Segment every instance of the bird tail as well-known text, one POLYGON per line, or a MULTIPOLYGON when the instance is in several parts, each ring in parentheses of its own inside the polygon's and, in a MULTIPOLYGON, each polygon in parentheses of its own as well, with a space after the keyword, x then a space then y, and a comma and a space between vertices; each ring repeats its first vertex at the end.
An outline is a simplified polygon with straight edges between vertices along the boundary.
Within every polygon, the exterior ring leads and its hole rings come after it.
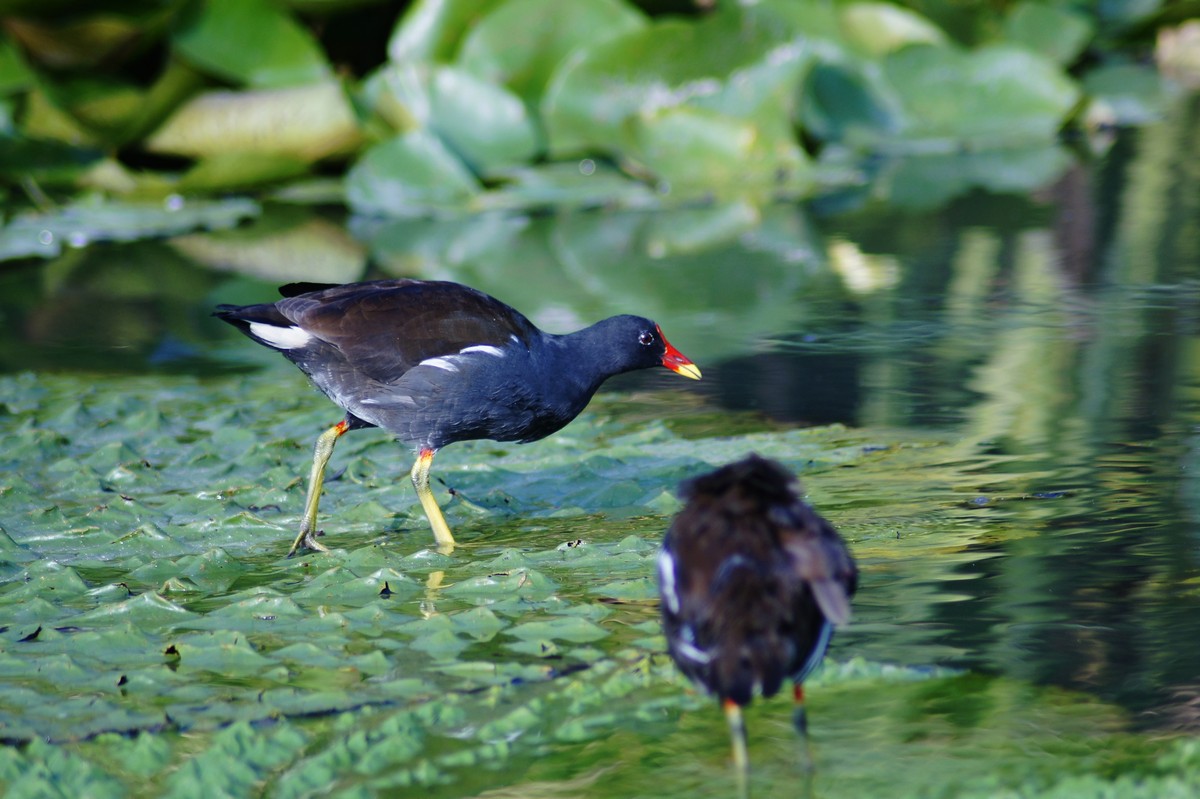
POLYGON ((263 304, 244 306, 223 304, 216 307, 212 315, 234 326, 246 335, 261 344, 286 353, 290 350, 297 350, 309 342, 313 338, 283 315, 274 304, 263 304))

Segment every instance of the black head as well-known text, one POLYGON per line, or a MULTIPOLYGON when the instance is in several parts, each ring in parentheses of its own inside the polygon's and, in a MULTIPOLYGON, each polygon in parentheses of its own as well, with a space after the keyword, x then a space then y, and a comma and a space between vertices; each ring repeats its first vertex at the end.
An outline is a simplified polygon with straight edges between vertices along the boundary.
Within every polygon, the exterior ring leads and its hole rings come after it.
POLYGON ((588 334, 588 345, 596 362, 604 364, 606 373, 613 374, 660 366, 692 379, 700 379, 701 375, 699 368, 667 341, 657 323, 643 317, 622 315, 605 319, 583 332, 588 334))

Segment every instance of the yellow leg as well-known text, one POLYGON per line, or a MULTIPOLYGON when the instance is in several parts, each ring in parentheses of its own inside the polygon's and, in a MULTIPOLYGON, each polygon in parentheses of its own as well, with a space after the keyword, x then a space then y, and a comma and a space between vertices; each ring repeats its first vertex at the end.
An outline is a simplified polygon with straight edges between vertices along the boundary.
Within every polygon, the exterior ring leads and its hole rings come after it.
POLYGON ((739 799, 748 799, 748 773, 749 769, 745 728, 740 706, 728 698, 721 702, 729 725, 731 735, 734 765, 735 766, 739 799))
POLYGON ((318 438, 315 448, 313 462, 309 480, 305 511, 299 532, 287 556, 293 556, 302 545, 312 550, 321 551, 328 551, 327 547, 316 541, 316 518, 324 477, 324 472, 338 438, 349 430, 349 424, 343 420, 326 431, 318 438))
POLYGON ((448 554, 454 550, 455 541, 432 492, 429 486, 429 473, 436 450, 428 449, 421 449, 411 472, 411 477, 419 499, 429 521, 440 553, 448 554))

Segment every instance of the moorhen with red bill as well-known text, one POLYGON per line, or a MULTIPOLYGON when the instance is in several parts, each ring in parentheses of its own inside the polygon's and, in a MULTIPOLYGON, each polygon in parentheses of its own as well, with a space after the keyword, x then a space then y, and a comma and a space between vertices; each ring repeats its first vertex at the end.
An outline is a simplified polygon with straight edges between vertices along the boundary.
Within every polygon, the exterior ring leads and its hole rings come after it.
POLYGON ((670 655, 683 673, 720 699, 729 723, 741 794, 745 795, 748 772, 745 731, 741 711, 756 693, 768 698, 778 692, 785 678, 792 681, 796 706, 794 722, 807 747, 807 728, 803 702, 803 681, 823 658, 834 628, 848 623, 851 597, 857 587, 857 570, 853 559, 837 530, 801 499, 799 482, 777 462, 755 455, 682 483, 680 493, 685 503, 665 535, 658 561, 662 621, 670 655))
POLYGON ((304 371, 316 386, 347 413, 344 419, 320 436, 316 445, 303 520, 289 556, 303 544, 313 550, 328 549, 315 540, 317 511, 326 466, 337 439, 352 428, 381 427, 418 452, 410 475, 440 550, 451 550, 455 541, 428 484, 433 455, 449 443, 478 439, 529 442, 551 435, 577 417, 607 377, 658 365, 697 380, 701 370, 666 341, 659 326, 648 319, 627 315, 612 317, 566 336, 544 333, 516 310, 483 292, 453 282, 392 279, 337 285, 298 283, 283 286, 279 302, 245 306, 220 305, 213 313, 259 343, 278 351, 304 371))

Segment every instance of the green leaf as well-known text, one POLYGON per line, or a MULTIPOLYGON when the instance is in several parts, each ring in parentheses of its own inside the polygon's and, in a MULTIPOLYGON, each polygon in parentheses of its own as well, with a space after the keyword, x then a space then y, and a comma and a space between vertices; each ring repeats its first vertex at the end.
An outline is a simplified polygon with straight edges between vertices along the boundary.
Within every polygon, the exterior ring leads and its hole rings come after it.
POLYGON ((175 236, 170 241, 170 246, 191 260, 215 270, 229 270, 274 283, 301 280, 313 282, 344 283, 358 279, 364 272, 366 260, 364 248, 349 235, 345 228, 324 218, 299 211, 286 212, 275 207, 270 215, 232 229, 175 236))
POLYGON ((1153 67, 1130 64, 1101 67, 1087 73, 1082 81, 1084 89, 1091 99, 1091 106, 1087 115, 1095 121, 1113 125, 1142 125, 1164 118, 1170 98, 1168 87, 1162 76, 1153 67))
POLYGON ((873 149, 881 139, 886 140, 901 131, 904 119, 899 97, 884 78, 876 63, 846 59, 839 62, 823 62, 815 65, 806 82, 796 115, 796 122, 817 138, 852 149, 873 149))
POLYGON ((387 48, 389 59, 398 65, 419 62, 450 62, 454 58, 464 34, 502 0, 417 0, 410 6, 390 37, 387 48))
POLYGON ((524 623, 509 629, 508 634, 524 641, 563 641, 575 643, 587 643, 599 640, 607 636, 608 632, 593 622, 583 618, 571 616, 524 623))
POLYGON ((723 198, 748 194, 761 197, 786 189, 798 194, 809 188, 805 182, 807 159, 787 131, 778 131, 773 136, 755 123, 702 108, 680 106, 637 117, 633 124, 632 144, 629 155, 661 180, 660 192, 678 195, 685 199, 703 194, 723 198))
POLYGON ((332 74, 321 50, 314 38, 289 15, 268 0, 207 0, 199 5, 196 15, 175 31, 172 42, 178 52, 202 69, 226 79, 257 88, 278 88, 328 80, 332 74))
POLYGON ((768 11, 727 5, 696 23, 670 19, 593 44, 561 64, 547 90, 542 109, 552 155, 588 151, 613 151, 623 140, 630 120, 687 104, 736 117, 787 120, 794 92, 815 51, 811 40, 768 11))
POLYGON ((286 154, 272 154, 236 152, 215 153, 205 157, 183 175, 178 184, 179 191, 206 192, 250 188, 273 183, 306 174, 308 170, 308 161, 286 154))
POLYGON ((33 82, 33 73, 24 62, 17 48, 6 38, 0 37, 0 95, 6 95, 29 88, 33 82))
POLYGON ((147 151, 200 158, 221 156, 230 153, 255 153, 294 158, 309 162, 354 149, 361 141, 357 121, 340 83, 335 80, 298 87, 237 92, 213 91, 199 95, 180 108, 143 143, 147 151))
POLYGON ((1099 29, 1107 38, 1125 34, 1128 30, 1154 17, 1166 5, 1163 0, 1105 0, 1096 6, 1096 14, 1101 24, 1099 29))
POLYGON ((379 115, 401 130, 417 126, 435 134, 476 172, 488 176, 502 170, 526 164, 536 156, 541 147, 538 131, 525 106, 517 97, 503 87, 482 80, 459 68, 444 66, 410 65, 390 65, 380 71, 368 81, 367 98, 379 115))
POLYGON ((79 247, 98 241, 129 241, 184 232, 198 228, 220 228, 231 227, 260 212, 259 205, 248 200, 234 199, 222 201, 183 201, 176 198, 166 203, 126 203, 113 201, 87 200, 63 207, 51 213, 24 213, 12 218, 0 231, 0 258, 36 255, 51 257, 62 252, 64 246, 79 247))
POLYGON ((1055 65, 1040 56, 1011 46, 990 45, 968 53, 951 47, 915 45, 890 54, 884 59, 884 72, 903 109, 902 139, 921 141, 951 149, 964 145, 974 147, 1017 147, 1052 141, 1081 95, 1078 86, 1055 65))
POLYGON ((64 119, 55 119, 48 108, 41 111, 26 125, 29 132, 45 129, 48 136, 65 123, 86 131, 89 137, 112 146, 124 145, 149 132, 201 85, 201 77, 179 59, 171 59, 149 88, 104 74, 56 76, 44 73, 38 80, 39 93, 64 119))
POLYGON ((167 783, 171 796, 239 796, 249 794, 255 787, 264 783, 273 772, 296 757, 308 743, 307 736, 294 727, 285 725, 261 731, 244 720, 215 734, 205 750, 195 757, 189 758, 171 775, 167 783))
POLYGON ((553 72, 563 60, 581 47, 590 47, 616 35, 642 29, 646 24, 645 17, 622 0, 573 0, 567 4, 559 0, 506 0, 492 9, 470 29, 463 43, 457 59, 463 69, 490 83, 507 86, 533 108, 537 107, 553 72))
POLYGON ((1095 25, 1089 17, 1069 6, 1058 6, 1032 0, 1025 0, 1011 9, 1004 23, 1004 35, 1007 41, 1027 48, 1063 66, 1068 66, 1076 60, 1094 35, 1095 25))
POLYGON ((131 127, 131 121, 139 115, 143 106, 144 92, 139 86, 105 76, 85 76, 59 80, 42 80, 40 85, 47 99, 58 109, 102 141, 123 144, 126 130, 131 127))
POLYGON ((81 6, 71 0, 6 0, 0 8, 6 18, 5 27, 8 36, 17 43, 30 63, 48 72, 84 74, 122 70, 161 39, 183 4, 177 0, 165 2, 147 2, 143 0, 101 0, 81 6))
POLYGON ((491 210, 513 210, 591 208, 645 208, 658 206, 661 201, 654 191, 642 183, 633 180, 606 163, 584 159, 578 162, 544 164, 507 170, 499 174, 505 182, 499 189, 485 193, 479 198, 478 207, 491 210))
POLYGON ((168 626, 179 624, 194 618, 195 614, 155 593, 145 593, 121 602, 111 603, 74 617, 75 622, 83 625, 96 624, 134 624, 140 628, 168 626))
POLYGON ((839 7, 839 14, 847 42, 872 58, 878 58, 910 44, 923 44, 944 45, 947 40, 942 30, 926 18, 915 12, 890 3, 874 2, 853 2, 839 7))
POLYGON ((56 185, 74 182, 103 160, 102 150, 79 147, 53 140, 14 138, 0 135, 0 177, 7 181, 14 181, 26 178, 46 184, 56 185))
POLYGON ((369 214, 408 215, 427 214, 434 210, 461 208, 479 191, 479 184, 463 164, 438 138, 424 131, 414 131, 369 148, 346 176, 347 200, 356 211, 369 214))
POLYGON ((537 130, 525 107, 518 98, 501 88, 473 77, 465 72, 446 67, 434 70, 431 86, 431 125, 476 171, 486 176, 510 166, 521 165, 535 158, 541 147, 537 130))

